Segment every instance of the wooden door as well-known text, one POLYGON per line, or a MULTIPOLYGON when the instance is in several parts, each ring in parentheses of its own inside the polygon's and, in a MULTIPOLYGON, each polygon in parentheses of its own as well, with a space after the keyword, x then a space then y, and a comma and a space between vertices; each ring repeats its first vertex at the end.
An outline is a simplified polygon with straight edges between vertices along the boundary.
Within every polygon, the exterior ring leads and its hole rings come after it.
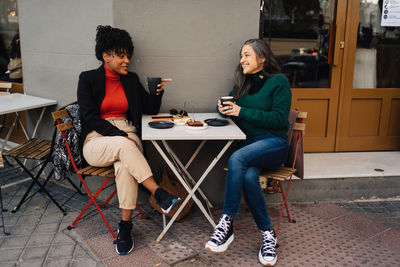
MULTIPOLYGON (((344 60, 341 85, 338 126, 337 131, 336 151, 400 150, 400 38, 396 34, 400 29, 400 27, 383 27, 376 23, 370 22, 371 27, 370 36, 364 25, 366 10, 365 5, 375 1, 358 1, 350 0, 348 4, 346 22, 344 52, 344 60)), ((383 1, 380 1, 378 10, 370 10, 379 16, 379 23, 383 1)))
POLYGON ((330 54, 330 79, 327 88, 298 88, 294 87, 292 91, 293 94, 292 107, 308 112, 307 125, 306 134, 304 140, 305 151, 310 152, 331 152, 335 150, 335 145, 337 118, 339 99, 340 84, 342 69, 342 65, 343 49, 341 48, 344 38, 346 7, 346 1, 336 1, 336 8, 334 13, 335 17, 332 26, 332 32, 329 46, 330 54))

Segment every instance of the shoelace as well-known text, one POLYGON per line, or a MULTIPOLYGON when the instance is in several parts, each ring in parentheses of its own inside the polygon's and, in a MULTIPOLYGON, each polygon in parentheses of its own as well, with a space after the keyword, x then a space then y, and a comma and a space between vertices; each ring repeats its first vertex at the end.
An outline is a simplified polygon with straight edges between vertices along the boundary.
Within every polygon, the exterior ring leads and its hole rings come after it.
POLYGON ((227 234, 229 227, 227 217, 225 214, 221 219, 217 226, 211 238, 211 240, 213 239, 217 241, 219 243, 222 241, 227 234))
POLYGON ((269 254, 273 256, 276 254, 275 249, 275 238, 272 231, 263 231, 262 234, 263 238, 262 253, 263 255, 267 255, 269 254))

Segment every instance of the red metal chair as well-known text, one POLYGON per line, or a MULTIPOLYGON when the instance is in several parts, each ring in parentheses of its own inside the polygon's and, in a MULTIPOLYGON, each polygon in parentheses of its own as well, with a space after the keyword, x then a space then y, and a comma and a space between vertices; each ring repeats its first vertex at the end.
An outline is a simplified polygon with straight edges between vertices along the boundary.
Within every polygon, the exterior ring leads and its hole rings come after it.
MULTIPOLYGON (((276 230, 276 236, 278 236, 279 229, 282 217, 288 218, 290 223, 294 223, 296 222, 290 215, 287 199, 293 176, 294 175, 302 179, 304 175, 303 174, 303 139, 305 128, 305 124, 303 121, 307 116, 307 112, 303 112, 296 110, 291 110, 289 118, 290 127, 288 132, 289 152, 288 160, 285 162, 284 166, 274 170, 264 170, 260 175, 260 185, 263 190, 271 193, 281 193, 282 199, 283 200, 279 214, 271 213, 269 214, 279 216, 278 223, 276 230), (268 185, 268 179, 278 185, 271 190, 268 185), (283 184, 286 180, 287 182, 286 191, 283 184), (286 211, 286 215, 284 215, 284 211, 286 211)), ((257 231, 258 230, 235 224, 236 227, 257 231)))
MULTIPOLYGON (((288 218, 290 223, 295 223, 296 221, 291 218, 287 202, 287 199, 292 180, 293 174, 300 178, 303 178, 303 138, 306 124, 302 121, 307 117, 307 112, 302 112, 295 110, 291 110, 291 114, 289 119, 290 123, 290 128, 288 134, 288 140, 290 147, 289 157, 286 163, 281 167, 275 170, 266 170, 260 174, 260 183, 261 187, 265 192, 267 189, 267 181, 270 179, 279 185, 278 191, 281 195, 283 200, 279 216, 278 224, 276 230, 276 235, 278 236, 279 229, 282 217, 288 218), (287 182, 286 191, 283 184, 286 180, 287 182), (284 211, 286 211, 286 215, 284 215, 284 211)), ((270 213, 273 215, 279 215, 277 214, 270 213)))
MULTIPOLYGON (((56 124, 57 129, 61 134, 66 146, 69 155, 69 159, 78 177, 85 188, 90 198, 90 200, 86 205, 81 212, 74 221, 68 228, 69 230, 75 227, 76 223, 81 219, 85 217, 91 213, 97 210, 106 225, 115 242, 116 240, 116 236, 105 217, 101 209, 107 205, 117 192, 116 188, 113 192, 100 207, 97 202, 96 199, 103 189, 107 188, 106 186, 111 180, 115 178, 114 166, 104 167, 100 167, 88 166, 84 168, 80 169, 77 168, 76 164, 71 152, 71 147, 67 140, 65 132, 74 127, 72 121, 69 121, 62 123, 61 119, 64 118, 70 117, 68 111, 62 108, 61 109, 52 113, 53 118, 56 124), (101 186, 97 190, 93 195, 85 181, 85 176, 95 176, 104 177, 105 179, 101 186), (88 209, 92 204, 97 208, 89 213, 84 216, 84 215, 88 209)), ((140 208, 138 204, 135 205, 137 209, 142 218, 146 218, 140 208)), ((111 186, 112 184, 108 185, 111 186)))

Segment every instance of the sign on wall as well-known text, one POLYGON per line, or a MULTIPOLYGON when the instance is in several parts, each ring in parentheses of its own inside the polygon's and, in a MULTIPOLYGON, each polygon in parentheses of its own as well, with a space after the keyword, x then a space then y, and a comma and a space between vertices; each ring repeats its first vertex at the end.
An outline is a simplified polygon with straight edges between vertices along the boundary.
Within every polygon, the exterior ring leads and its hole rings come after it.
POLYGON ((381 26, 400 26, 400 0, 383 0, 381 26))

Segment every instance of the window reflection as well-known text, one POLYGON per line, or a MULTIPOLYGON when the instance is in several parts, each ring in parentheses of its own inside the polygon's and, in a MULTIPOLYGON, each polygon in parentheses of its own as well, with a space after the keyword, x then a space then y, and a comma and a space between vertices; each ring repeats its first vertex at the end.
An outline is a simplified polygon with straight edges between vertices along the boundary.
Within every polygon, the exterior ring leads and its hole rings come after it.
MULTIPOLYGON (((360 18, 358 30, 357 44, 354 69, 353 88, 400 88, 400 27, 382 27, 381 25, 383 0, 362 0, 360 4, 360 18)), ((385 0, 386 5, 390 3, 385 0)))
POLYGON ((4 81, 5 80, 16 82, 22 82, 22 64, 20 50, 20 45, 18 29, 18 17, 17 0, 0 0, 0 80, 4 81))
POLYGON ((260 35, 268 42, 280 65, 284 74, 289 78, 292 87, 297 88, 330 88, 331 59, 333 55, 333 29, 335 2, 334 0, 301 0, 297 1, 285 0, 265 0, 261 16, 260 35))

